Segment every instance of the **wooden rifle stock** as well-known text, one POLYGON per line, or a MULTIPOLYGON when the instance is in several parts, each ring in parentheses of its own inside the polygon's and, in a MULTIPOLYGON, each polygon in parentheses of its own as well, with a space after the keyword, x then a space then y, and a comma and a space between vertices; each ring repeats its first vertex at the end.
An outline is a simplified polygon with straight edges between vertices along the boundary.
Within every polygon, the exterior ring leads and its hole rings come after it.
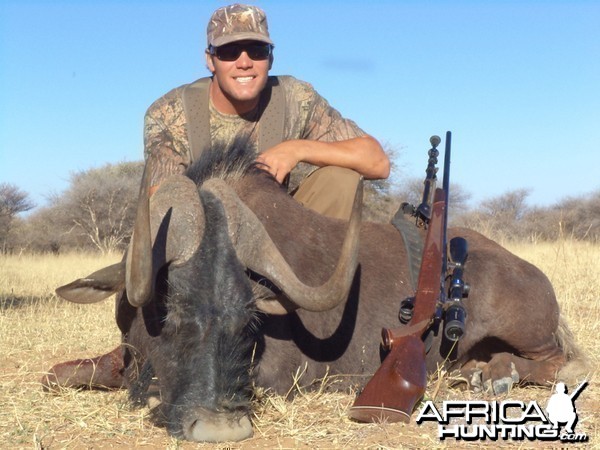
POLYGON ((380 367, 357 398, 349 413, 350 417, 363 422, 383 421, 394 422, 409 422, 413 409, 425 393, 427 379, 425 359, 426 354, 423 336, 433 321, 442 292, 444 259, 446 258, 445 241, 447 197, 443 189, 438 188, 435 192, 431 217, 425 243, 414 303, 413 315, 408 325, 398 329, 382 329, 383 347, 391 350, 380 367))

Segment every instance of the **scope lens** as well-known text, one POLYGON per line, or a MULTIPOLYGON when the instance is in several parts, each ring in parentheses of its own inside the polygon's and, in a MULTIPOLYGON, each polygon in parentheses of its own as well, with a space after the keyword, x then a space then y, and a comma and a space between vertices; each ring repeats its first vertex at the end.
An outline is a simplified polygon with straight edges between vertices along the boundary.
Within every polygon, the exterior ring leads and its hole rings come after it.
POLYGON ((452 341, 456 341, 460 339, 464 333, 465 327, 465 318, 466 314, 463 305, 453 305, 446 310, 445 318, 445 322, 444 333, 447 339, 452 341))

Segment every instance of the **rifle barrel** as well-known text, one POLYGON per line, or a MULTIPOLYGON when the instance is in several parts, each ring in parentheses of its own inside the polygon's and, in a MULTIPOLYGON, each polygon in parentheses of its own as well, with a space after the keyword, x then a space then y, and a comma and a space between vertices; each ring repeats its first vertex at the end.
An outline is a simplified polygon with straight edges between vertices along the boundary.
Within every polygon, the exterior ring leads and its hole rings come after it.
POLYGON ((448 220, 449 200, 450 165, 451 159, 451 132, 447 130, 446 135, 444 161, 444 167, 442 188, 444 192, 445 200, 444 220, 443 239, 443 254, 441 278, 440 283, 441 292, 444 292, 445 278, 447 271, 447 227, 448 220))

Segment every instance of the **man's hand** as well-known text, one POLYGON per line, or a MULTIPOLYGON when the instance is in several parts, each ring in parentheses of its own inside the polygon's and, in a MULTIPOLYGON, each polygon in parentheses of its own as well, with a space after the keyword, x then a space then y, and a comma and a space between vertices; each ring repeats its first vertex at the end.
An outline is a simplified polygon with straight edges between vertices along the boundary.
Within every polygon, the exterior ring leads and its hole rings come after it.
POLYGON ((306 162, 320 167, 329 166, 335 166, 352 169, 368 179, 381 179, 389 177, 390 165, 389 159, 377 141, 370 136, 363 136, 342 141, 328 142, 309 140, 295 140, 285 141, 265 151, 257 157, 257 162, 264 165, 264 169, 272 175, 281 183, 294 167, 300 162, 306 162))
POLYGON ((285 178, 291 171, 301 160, 298 155, 298 146, 294 143, 297 141, 286 141, 268 149, 259 155, 256 160, 259 164, 263 164, 261 168, 268 172, 281 184, 285 178))

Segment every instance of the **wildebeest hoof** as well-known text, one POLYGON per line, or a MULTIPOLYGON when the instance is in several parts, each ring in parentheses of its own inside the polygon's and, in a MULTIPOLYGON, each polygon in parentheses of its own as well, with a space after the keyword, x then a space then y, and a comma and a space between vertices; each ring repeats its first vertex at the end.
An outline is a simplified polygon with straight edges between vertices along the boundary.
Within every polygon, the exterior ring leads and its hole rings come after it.
POLYGON ((515 385, 519 383, 520 380, 520 376, 516 369, 515 364, 511 362, 511 376, 512 380, 515 385))
POLYGON ((483 381, 483 391, 488 394, 492 393, 494 392, 493 387, 492 381, 491 379, 487 379, 483 381))
POLYGON ((492 384, 494 394, 497 395, 505 394, 511 390, 513 386, 519 383, 520 379, 519 375, 516 369, 515 364, 511 362, 511 375, 494 380, 492 384))
POLYGON ((58 393, 63 387, 60 384, 56 376, 56 374, 52 373, 46 373, 40 381, 42 386, 42 389, 46 392, 58 393))
POLYGON ((495 380, 492 383, 493 393, 496 395, 500 395, 509 392, 513 385, 513 377, 503 377, 503 378, 495 380))
POLYGON ((469 382, 471 389, 475 392, 481 392, 482 388, 482 371, 481 369, 477 369, 472 372, 469 382))

